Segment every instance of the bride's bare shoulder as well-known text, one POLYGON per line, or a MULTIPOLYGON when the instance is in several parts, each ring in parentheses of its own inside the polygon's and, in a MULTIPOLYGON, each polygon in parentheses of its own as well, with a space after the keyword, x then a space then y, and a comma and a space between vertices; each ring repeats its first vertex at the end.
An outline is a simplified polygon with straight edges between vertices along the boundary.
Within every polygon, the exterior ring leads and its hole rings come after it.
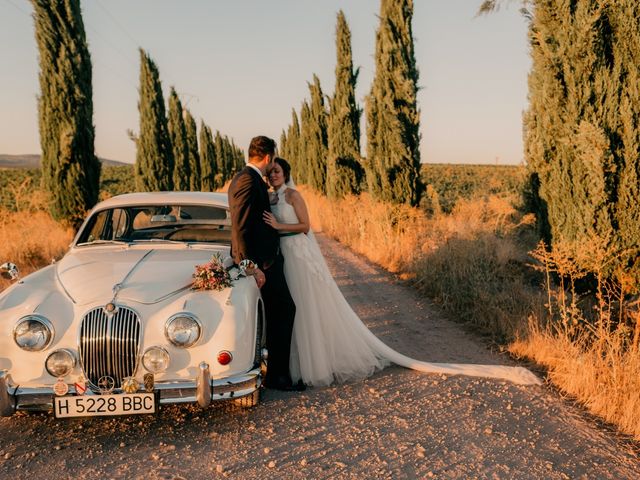
POLYGON ((299 191, 289 186, 285 192, 285 197, 288 203, 292 203, 293 201, 297 199, 301 199, 302 197, 299 191))

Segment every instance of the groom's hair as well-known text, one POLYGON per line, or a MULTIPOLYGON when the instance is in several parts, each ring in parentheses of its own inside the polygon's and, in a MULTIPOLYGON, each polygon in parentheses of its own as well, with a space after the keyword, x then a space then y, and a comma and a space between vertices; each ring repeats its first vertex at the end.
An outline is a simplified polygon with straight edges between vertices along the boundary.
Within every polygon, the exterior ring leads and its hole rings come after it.
POLYGON ((248 151, 248 158, 250 159, 256 157, 263 157, 266 155, 274 155, 276 147, 276 144, 274 140, 268 137, 264 136, 257 136, 251 139, 248 151))

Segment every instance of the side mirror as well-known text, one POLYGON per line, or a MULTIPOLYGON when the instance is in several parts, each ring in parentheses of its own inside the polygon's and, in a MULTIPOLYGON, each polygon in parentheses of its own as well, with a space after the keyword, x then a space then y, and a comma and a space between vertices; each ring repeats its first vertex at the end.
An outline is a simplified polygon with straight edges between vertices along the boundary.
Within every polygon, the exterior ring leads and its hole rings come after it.
POLYGON ((10 262, 6 262, 0 266, 0 276, 6 279, 13 280, 18 280, 19 276, 19 272, 18 268, 15 264, 10 262))

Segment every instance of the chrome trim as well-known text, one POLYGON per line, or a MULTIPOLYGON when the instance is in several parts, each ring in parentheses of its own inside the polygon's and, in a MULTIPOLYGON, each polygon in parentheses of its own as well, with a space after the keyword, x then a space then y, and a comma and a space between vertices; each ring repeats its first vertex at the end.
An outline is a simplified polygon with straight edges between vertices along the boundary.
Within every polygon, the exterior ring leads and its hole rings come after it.
POLYGON ((155 345, 156 346, 151 346, 144 350, 144 351, 141 357, 141 362, 143 366, 144 369, 150 373, 154 374, 162 373, 167 370, 169 366, 171 363, 171 358, 168 352, 164 347, 155 345), (169 359, 167 366, 168 367, 163 370, 158 372, 153 372, 148 368, 144 362, 144 359, 147 353, 147 352, 152 349, 158 349, 164 351, 169 359))
POLYGON ((189 348, 195 345, 199 342, 202 337, 203 331, 203 326, 201 321, 193 314, 189 312, 180 312, 170 316, 165 323, 164 328, 164 334, 166 339, 173 345, 179 348, 189 348), (170 338, 168 332, 168 328, 173 321, 179 317, 186 317, 191 319, 195 321, 199 329, 198 336, 195 341, 188 345, 180 345, 170 338))
POLYGON ((74 305, 78 304, 77 303, 73 297, 70 294, 66 288, 59 275, 58 266, 54 267, 56 278, 57 283, 74 305))
POLYGON ((200 407, 204 408, 208 407, 211 401, 211 387, 209 365, 205 362, 200 362, 199 369, 196 380, 196 394, 197 402, 200 407))
MULTIPOLYGON (((13 414, 17 410, 40 411, 50 411, 53 407, 52 403, 54 394, 52 387, 11 387, 9 373, 5 370, 0 372, 0 410, 6 416, 13 414)), ((224 378, 209 380, 209 389, 205 388, 203 392, 209 391, 211 402, 243 397, 250 394, 262 386, 263 377, 259 366, 256 366, 246 373, 224 378)), ((197 379, 192 380, 162 381, 155 383, 154 389, 158 394, 160 404, 170 404, 193 403, 198 402, 198 392, 197 379)), ((69 395, 75 395, 75 388, 71 383, 69 389, 69 395)), ((90 389, 85 394, 94 395, 90 389)))
POLYGON ((122 305, 117 305, 117 310, 111 314, 104 313, 104 306, 95 307, 83 315, 78 333, 78 354, 81 368, 91 388, 97 389, 97 382, 99 378, 106 375, 114 378, 119 386, 124 377, 136 376, 140 358, 140 351, 142 347, 143 327, 139 314, 132 308, 122 305))
POLYGON ((143 255, 129 271, 121 281, 116 283, 112 288, 113 293, 113 297, 110 303, 116 303, 116 298, 118 294, 123 287, 125 283, 142 262, 149 256, 154 253, 154 249, 151 249, 143 255))
POLYGON ((47 318, 40 314, 32 313, 33 314, 26 315, 18 319, 18 320, 14 326, 12 334, 14 342, 20 349, 31 352, 42 351, 49 347, 53 341, 55 337, 55 329, 52 323, 47 318), (19 345, 16 340, 16 330, 18 326, 24 321, 31 318, 39 322, 49 329, 50 334, 49 338, 47 342, 42 348, 36 349, 30 349, 24 348, 19 345))
POLYGON ((0 417, 12 416, 16 408, 14 395, 10 391, 11 389, 16 390, 11 387, 11 376, 7 370, 0 370, 0 417))
POLYGON ((63 375, 61 376, 65 376, 67 375, 74 369, 78 362, 78 360, 77 356, 74 351, 71 350, 67 348, 61 348, 53 351, 49 354, 45 360, 45 368, 47 372, 50 375, 57 378, 57 376, 52 374, 49 370, 47 364, 48 361, 51 356, 56 353, 62 351, 67 352, 71 357, 73 361, 73 366, 72 364, 71 370, 63 375))

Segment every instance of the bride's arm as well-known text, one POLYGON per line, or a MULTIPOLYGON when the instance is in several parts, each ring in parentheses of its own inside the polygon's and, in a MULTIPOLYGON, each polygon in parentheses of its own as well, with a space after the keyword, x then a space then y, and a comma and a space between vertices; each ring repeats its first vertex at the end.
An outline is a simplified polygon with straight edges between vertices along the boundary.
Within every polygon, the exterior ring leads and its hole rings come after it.
POLYGON ((264 218, 265 222, 277 230, 282 232, 303 233, 308 233, 310 226, 309 214, 304 200, 299 192, 295 190, 289 190, 289 198, 300 223, 292 224, 279 223, 271 212, 264 212, 264 218))

